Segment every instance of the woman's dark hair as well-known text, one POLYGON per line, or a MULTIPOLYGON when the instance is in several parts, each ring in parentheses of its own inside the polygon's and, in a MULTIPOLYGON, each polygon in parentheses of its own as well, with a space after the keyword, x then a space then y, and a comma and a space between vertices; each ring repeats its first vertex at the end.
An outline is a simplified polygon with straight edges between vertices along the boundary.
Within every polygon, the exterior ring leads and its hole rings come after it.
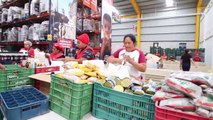
POLYGON ((136 42, 136 37, 132 34, 128 34, 124 36, 123 43, 128 36, 135 45, 136 42))
POLYGON ((185 54, 188 54, 189 50, 187 49, 185 49, 185 54))

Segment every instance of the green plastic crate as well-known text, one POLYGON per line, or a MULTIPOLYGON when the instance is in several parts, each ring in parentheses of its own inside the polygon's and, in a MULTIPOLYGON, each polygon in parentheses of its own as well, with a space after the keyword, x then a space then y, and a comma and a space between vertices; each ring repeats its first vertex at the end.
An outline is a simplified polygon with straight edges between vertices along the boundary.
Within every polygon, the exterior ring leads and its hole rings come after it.
MULTIPOLYGON (((61 106, 52 102, 51 102, 50 106, 52 111, 56 112, 57 113, 65 118, 69 120, 81 120, 81 118, 91 110, 91 101, 89 102, 84 104, 80 106, 76 106, 79 110, 80 108, 80 111, 76 111, 76 112, 71 111, 65 107, 61 107, 61 106)), ((73 107, 75 106, 70 106, 73 107)))
POLYGON ((50 94, 50 109, 69 120, 79 120, 87 113, 91 110, 92 93, 93 85, 91 84, 77 84, 65 79, 52 75, 51 85, 50 94))
POLYGON ((77 98, 81 98, 82 96, 86 96, 90 94, 92 94, 92 85, 82 84, 84 85, 78 84, 80 85, 71 82, 71 81, 66 80, 64 79, 52 77, 51 86, 53 89, 63 93, 67 95, 72 96, 77 98))
POLYGON ((88 96, 78 97, 78 98, 71 95, 72 94, 68 95, 63 92, 58 91, 51 88, 52 89, 50 93, 50 95, 61 99, 70 103, 71 104, 80 105, 85 103, 85 99, 88 100, 92 100, 92 93, 87 95, 88 96))
POLYGON ((112 120, 154 120, 155 107, 155 103, 151 100, 151 96, 149 95, 145 95, 141 96, 137 95, 124 93, 116 91, 113 90, 105 87, 98 83, 95 83, 94 86, 93 105, 93 109, 92 114, 96 117, 101 119, 112 120))
POLYGON ((0 92, 2 92, 8 89, 10 89, 14 87, 25 85, 32 85, 32 81, 27 77, 29 76, 33 74, 34 74, 34 69, 30 68, 22 68, 17 65, 6 65, 7 68, 4 70, 0 70, 0 92))

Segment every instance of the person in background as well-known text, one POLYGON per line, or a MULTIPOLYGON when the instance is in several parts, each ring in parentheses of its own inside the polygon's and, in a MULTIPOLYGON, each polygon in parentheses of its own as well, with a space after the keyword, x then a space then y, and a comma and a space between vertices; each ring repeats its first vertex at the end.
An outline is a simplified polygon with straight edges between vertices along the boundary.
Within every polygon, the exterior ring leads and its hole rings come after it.
POLYGON ((88 35, 87 34, 84 34, 80 35, 78 38, 77 36, 78 43, 77 48, 78 46, 78 49, 75 55, 73 56, 75 57, 70 57, 63 59, 62 60, 66 62, 71 61, 77 61, 78 63, 82 63, 83 60, 91 60, 95 59, 95 56, 93 48, 92 48, 88 45, 90 40, 88 35))
POLYGON ((111 35, 112 31, 111 26, 112 28, 112 23, 111 18, 109 14, 105 13, 103 17, 103 23, 102 28, 104 37, 103 37, 101 42, 102 44, 100 54, 100 59, 104 60, 102 59, 104 59, 106 55, 109 56, 111 55, 111 35))
POLYGON ((72 43, 72 47, 68 49, 67 50, 67 55, 68 57, 75 58, 77 49, 77 41, 76 44, 74 40, 72 43))
POLYGON ((184 54, 181 56, 180 63, 180 69, 184 71, 190 71, 191 63, 195 65, 195 67, 197 67, 192 59, 192 57, 189 53, 191 52, 187 49, 186 49, 184 54))
POLYGON ((145 72, 146 70, 146 61, 145 56, 143 52, 137 48, 136 47, 136 39, 134 35, 132 34, 129 34, 125 35, 123 40, 124 46, 125 47, 118 50, 111 56, 106 60, 110 63, 119 64, 121 64, 127 66, 131 77, 132 77, 136 78, 141 79, 141 76, 142 77, 140 72, 145 72))
POLYGON ((61 58, 65 58, 64 53, 63 55, 64 48, 58 43, 54 43, 52 49, 52 53, 50 54, 46 54, 46 57, 50 59, 48 60, 56 60, 61 58))
POLYGON ((32 57, 33 59, 34 55, 34 49, 32 47, 32 42, 28 41, 24 41, 24 48, 21 48, 19 52, 23 52, 27 51, 29 55, 29 57, 32 57))
POLYGON ((7 68, 6 67, 0 63, 0 70, 7 68))

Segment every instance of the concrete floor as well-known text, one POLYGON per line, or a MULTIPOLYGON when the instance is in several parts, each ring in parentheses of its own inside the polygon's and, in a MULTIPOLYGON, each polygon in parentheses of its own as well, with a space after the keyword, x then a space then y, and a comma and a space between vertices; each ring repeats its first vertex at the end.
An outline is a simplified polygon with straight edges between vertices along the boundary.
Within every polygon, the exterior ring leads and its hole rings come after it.
MULTIPOLYGON (((67 120, 56 113, 52 111, 49 112, 49 113, 39 116, 36 117, 29 120, 67 120)), ((102 119, 98 119, 94 117, 93 117, 91 113, 89 113, 85 115, 82 119, 83 120, 100 120, 102 119)))

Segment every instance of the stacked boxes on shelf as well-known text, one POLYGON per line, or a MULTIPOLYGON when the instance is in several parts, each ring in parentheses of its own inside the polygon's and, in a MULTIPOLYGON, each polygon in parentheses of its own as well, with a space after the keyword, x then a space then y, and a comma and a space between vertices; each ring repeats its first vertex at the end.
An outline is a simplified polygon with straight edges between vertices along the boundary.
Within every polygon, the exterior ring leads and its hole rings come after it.
POLYGON ((65 79, 53 75, 52 78, 51 82, 50 99, 50 106, 51 110, 66 118, 67 119, 75 120, 79 120, 87 113, 91 110, 92 95, 92 91, 93 85, 91 84, 77 84, 65 79))
POLYGON ((155 103, 151 100, 151 96, 149 95, 137 95, 124 93, 113 90, 105 87, 98 83, 95 83, 94 86, 93 105, 93 109, 92 113, 95 117, 103 119, 114 120, 154 120, 155 108, 155 103))
POLYGON ((3 113, 7 120, 25 120, 39 115, 44 114, 48 112, 48 99, 46 96, 36 89, 32 87, 26 87, 22 88, 16 89, 10 91, 4 92, 3 91, 0 95, 2 103, 1 105, 1 109, 3 112, 3 113))
POLYGON ((34 74, 34 69, 30 68, 22 68, 17 65, 7 65, 5 70, 0 70, 0 92, 5 91, 5 90, 24 85, 32 85, 32 82, 28 76, 34 74))

